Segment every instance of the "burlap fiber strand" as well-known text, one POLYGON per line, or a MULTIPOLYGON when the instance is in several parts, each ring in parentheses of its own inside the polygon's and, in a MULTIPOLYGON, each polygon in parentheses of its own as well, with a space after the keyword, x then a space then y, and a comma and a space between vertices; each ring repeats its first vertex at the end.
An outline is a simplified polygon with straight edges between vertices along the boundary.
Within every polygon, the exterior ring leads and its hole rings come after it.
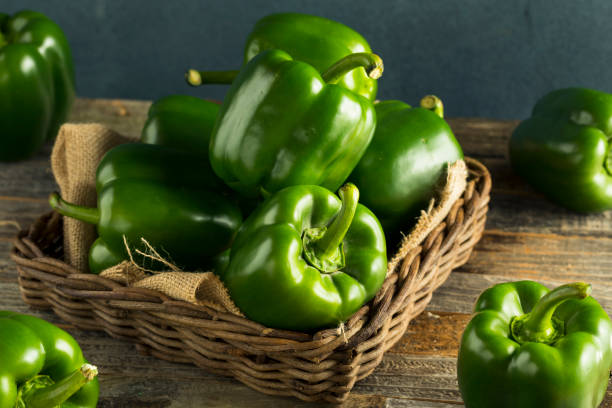
MULTIPOLYGON (((52 153, 52 169, 64 199, 80 205, 96 206, 95 174, 98 163, 105 153, 113 147, 133 140, 120 135, 104 126, 96 124, 67 124, 62 127, 52 153)), ((128 286, 156 290, 172 298, 211 307, 238 315, 243 315, 231 299, 225 287, 219 278, 211 272, 191 272, 181 271, 173 266, 170 271, 156 273, 152 275, 143 270, 131 261, 125 261, 104 271, 100 275, 128 286)), ((423 240, 448 214, 454 202, 459 199, 466 187, 467 169, 464 161, 460 160, 449 165, 444 185, 430 205, 427 211, 423 211, 412 231, 402 240, 400 248, 388 264, 388 270, 392 271, 397 264, 410 250, 419 245, 423 240)), ((95 227, 64 216, 65 259, 79 270, 87 271, 87 259, 89 248, 96 236, 95 227)))

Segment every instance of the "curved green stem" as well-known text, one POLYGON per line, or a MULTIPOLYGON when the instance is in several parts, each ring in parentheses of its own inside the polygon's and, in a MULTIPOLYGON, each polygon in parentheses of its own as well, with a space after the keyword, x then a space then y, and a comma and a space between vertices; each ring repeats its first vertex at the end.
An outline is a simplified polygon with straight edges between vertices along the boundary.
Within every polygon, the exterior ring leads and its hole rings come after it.
POLYGON ((384 68, 382 59, 378 55, 370 53, 355 53, 346 56, 329 67, 322 75, 323 80, 328 83, 336 83, 345 75, 352 70, 360 67, 364 68, 368 76, 373 79, 377 79, 382 75, 384 68))
POLYGON ((192 69, 189 69, 185 75, 186 80, 188 84, 195 87, 199 86, 203 84, 231 84, 238 74, 239 72, 238 70, 216 71, 200 71, 192 69))
POLYGON ((357 207, 359 196, 359 191, 355 185, 350 182, 341 187, 338 193, 342 202, 342 206, 339 213, 320 239, 315 242, 315 253, 321 258, 326 258, 334 254, 337 249, 341 244, 352 223, 357 207))
POLYGON ((66 202, 61 197, 56 191, 49 196, 49 204, 54 210, 63 215, 93 224, 98 224, 100 218, 98 209, 96 208, 85 207, 66 202))
POLYGON ((358 204, 359 194, 357 187, 353 184, 347 182, 338 192, 343 204, 338 214, 328 227, 315 227, 304 230, 303 237, 303 253, 308 263, 323 273, 331 273, 341 269, 345 266, 345 260, 343 246, 343 241, 352 223, 356 210, 358 204))
POLYGON ((432 111, 437 114, 440 118, 444 118, 444 109, 442 101, 437 96, 433 95, 427 95, 421 99, 420 104, 421 107, 432 111))
POLYGON ((511 333, 515 340, 520 343, 530 342, 551 343, 558 339, 564 333, 563 323, 553 317, 553 315, 558 306, 569 299, 583 299, 589 296, 591 292, 591 285, 581 282, 574 283, 563 285, 549 292, 538 301, 530 313, 514 318, 511 323, 511 333))
POLYGON ((22 400, 27 408, 46 408, 59 406, 73 395, 85 385, 97 376, 99 370, 94 366, 89 364, 85 364, 59 382, 53 384, 40 387, 35 385, 24 391, 21 395, 22 400))

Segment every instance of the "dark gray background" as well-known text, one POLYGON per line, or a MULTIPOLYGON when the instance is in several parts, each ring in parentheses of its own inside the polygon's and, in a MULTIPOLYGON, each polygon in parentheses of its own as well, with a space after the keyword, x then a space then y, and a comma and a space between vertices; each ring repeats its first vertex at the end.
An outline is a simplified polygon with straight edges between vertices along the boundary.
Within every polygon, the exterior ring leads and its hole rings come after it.
POLYGON ((184 93, 221 99, 227 87, 213 86, 191 89, 183 82, 183 72, 188 66, 215 69, 239 67, 245 39, 256 19, 273 12, 296 11, 320 15, 345 23, 363 34, 373 48, 384 59, 386 71, 378 86, 380 99, 401 99, 412 104, 428 93, 435 93, 445 101, 447 115, 507 118, 524 118, 539 96, 555 88, 571 86, 584 86, 612 92, 612 0, 433 0, 429 1, 317 0, 218 0, 214 1, 172 0, 0 0, 0 10, 11 13, 26 8, 42 11, 57 22, 64 30, 72 47, 76 68, 78 95, 86 97, 153 99, 172 93, 184 93))

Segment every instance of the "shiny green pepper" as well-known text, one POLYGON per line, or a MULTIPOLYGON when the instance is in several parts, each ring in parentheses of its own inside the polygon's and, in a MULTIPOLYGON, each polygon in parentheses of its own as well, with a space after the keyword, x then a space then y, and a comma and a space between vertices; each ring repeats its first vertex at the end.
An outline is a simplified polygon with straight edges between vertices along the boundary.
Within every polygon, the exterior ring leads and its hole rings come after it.
POLYGON ((303 331, 336 325, 347 319, 374 296, 383 283, 387 269, 386 248, 384 234, 374 214, 358 202, 358 190, 353 184, 347 184, 339 190, 340 198, 322 187, 304 185, 288 187, 269 197, 243 224, 230 251, 230 263, 221 277, 235 303, 248 318, 270 327, 303 331))
POLYGON ((97 369, 87 363, 77 342, 66 332, 39 318, 7 311, 0 311, 0 408, 83 408, 96 407, 99 393, 99 386, 97 378, 97 369))
MULTIPOLYGON (((245 65, 263 51, 274 49, 279 49, 288 53, 292 58, 309 64, 322 73, 335 62, 351 54, 358 53, 370 53, 371 49, 366 40, 358 33, 345 25, 335 21, 312 15, 296 13, 280 13, 270 15, 261 19, 256 23, 247 40, 245 48, 244 61, 245 65)), ((374 100, 377 92, 377 82, 364 69, 360 68, 348 73, 337 81, 339 85, 368 99, 374 100)), ((190 70, 187 75, 187 80, 191 85, 196 86, 206 83, 232 83, 239 71, 200 71, 190 70)))
POLYGON ((520 281, 495 285, 481 294, 475 306, 475 315, 464 331, 458 356, 457 371, 460 390, 467 408, 566 408, 595 408, 600 404, 605 395, 612 366, 612 322, 598 302, 589 296, 592 287, 583 283, 574 283, 561 286, 551 291, 536 282, 520 281))
POLYGON ((24 159, 34 154, 41 147, 45 140, 55 137, 61 124, 66 120, 75 96, 74 71, 71 53, 68 43, 60 27, 41 13, 30 11, 22 11, 12 16, 0 13, 0 127, 2 131, 0 138, 0 161, 11 161, 24 159))
POLYGON ((208 157, 210 138, 219 109, 219 104, 196 97, 184 95, 172 95, 155 101, 151 106, 148 112, 148 116, 142 131, 141 139, 143 143, 153 144, 196 152, 200 152, 208 157))
POLYGON ((228 185, 245 196, 254 197, 275 192, 290 185, 313 184, 335 191, 346 179, 365 151, 373 135, 376 121, 374 107, 369 100, 335 84, 336 81, 355 68, 364 67, 371 76, 378 77, 382 72, 382 61, 375 54, 352 54, 333 65, 321 76, 316 69, 306 63, 294 60, 284 51, 270 50, 257 55, 240 73, 232 85, 222 105, 211 140, 210 161, 215 172, 228 185))
MULTIPOLYGON (((214 102, 195 97, 183 95, 173 95, 154 101, 148 112, 148 117, 142 130, 141 139, 143 143, 169 147, 203 155, 204 159, 200 158, 197 166, 209 166, 209 149, 211 136, 220 107, 219 103, 214 102)), ((222 180, 215 176, 211 168, 204 171, 197 171, 193 174, 196 178, 205 177, 209 180, 205 183, 218 191, 223 191, 225 195, 232 195, 237 202, 244 216, 250 214, 260 201, 253 198, 243 197, 231 193, 222 180)), ((125 169, 134 168, 126 163, 125 169)), ((100 247, 99 251, 107 251, 100 247)), ((150 164, 155 167, 155 162, 150 164)))
POLYGON ((90 248, 90 271, 97 273, 131 256, 136 263, 148 269, 165 268, 164 264, 144 255, 153 249, 164 259, 185 270, 205 269, 215 263, 215 257, 229 247, 242 220, 241 213, 234 199, 226 193, 224 185, 212 172, 208 163, 199 154, 147 144, 124 144, 110 150, 103 158, 98 166, 97 175, 98 208, 86 208, 64 202, 56 192, 49 198, 52 208, 64 215, 97 225, 99 237, 90 248))
POLYGON ((524 121, 513 132, 509 145, 510 160, 515 171, 535 188, 559 205, 578 212, 598 212, 612 209, 612 95, 594 90, 578 88, 569 88, 554 91, 541 98, 534 107, 531 118, 524 121))
POLYGON ((372 210, 378 217, 382 224, 389 242, 393 242, 398 238, 400 231, 407 232, 419 215, 421 210, 426 209, 429 202, 434 196, 441 177, 449 164, 463 158, 462 150, 449 126, 443 118, 443 104, 436 96, 426 96, 421 102, 421 106, 414 108, 400 101, 385 101, 375 104, 377 125, 373 138, 364 155, 348 179, 360 189, 362 203, 372 210))

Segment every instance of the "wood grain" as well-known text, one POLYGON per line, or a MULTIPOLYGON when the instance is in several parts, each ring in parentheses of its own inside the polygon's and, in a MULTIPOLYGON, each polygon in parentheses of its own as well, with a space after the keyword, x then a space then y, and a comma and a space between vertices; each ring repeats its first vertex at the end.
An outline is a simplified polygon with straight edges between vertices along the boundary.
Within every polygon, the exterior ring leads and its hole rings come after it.
POLYGON ((459 313, 436 311, 432 311, 428 310, 411 322, 404 337, 392 348, 388 352, 409 355, 421 355, 445 357, 457 357, 458 348, 461 336, 465 327, 470 319, 471 315, 466 313, 459 313))
MULTIPOLYGON (((532 189, 513 173, 507 157, 507 142, 518 121, 493 121, 481 119, 454 118, 449 121, 466 154, 478 158, 490 169, 493 179, 492 198, 486 231, 468 263, 453 273, 436 292, 426 311, 411 323, 406 334, 386 355, 376 371, 357 385, 344 407, 399 407, 448 408, 462 406, 456 380, 456 356, 462 331, 469 320, 474 302, 483 290, 496 283, 522 279, 535 279, 550 287, 574 280, 585 280, 594 284, 594 295, 608 312, 612 315, 612 212, 592 215, 577 214, 558 208, 532 189)), ((0 163, 0 308, 34 314, 61 326, 73 334, 89 359, 100 366, 101 407, 242 407, 308 407, 322 405, 304 403, 294 399, 270 397, 251 390, 234 380, 209 374, 193 366, 166 362, 138 354, 134 345, 113 339, 102 333, 76 330, 49 312, 29 309, 20 298, 15 267, 8 257, 16 227, 1 221, 15 221, 24 227, 48 209, 47 197, 56 187, 49 165, 50 143, 32 159, 19 163, 0 163)), ((140 133, 150 102, 136 101, 79 99, 75 104, 71 118, 72 122, 100 122, 122 133, 135 137, 140 133)), ((612 387, 601 407, 612 408, 612 387)))

